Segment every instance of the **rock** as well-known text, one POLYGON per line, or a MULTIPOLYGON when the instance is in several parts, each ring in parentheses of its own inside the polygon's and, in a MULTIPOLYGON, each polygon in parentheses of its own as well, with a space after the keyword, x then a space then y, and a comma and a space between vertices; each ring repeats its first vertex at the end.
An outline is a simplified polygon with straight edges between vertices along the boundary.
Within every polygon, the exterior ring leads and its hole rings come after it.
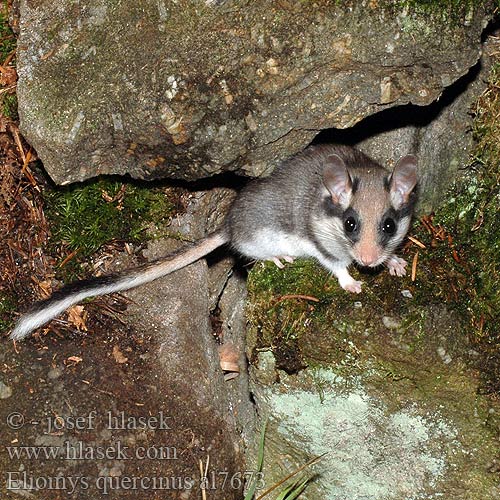
POLYGON ((7 399, 11 397, 12 395, 12 391, 11 387, 10 387, 4 383, 5 382, 0 381, 0 399, 7 399))
MULTIPOLYGON (((127 310, 133 317, 132 324, 146 333, 154 332, 159 348, 153 355, 155 377, 169 382, 162 385, 162 391, 172 391, 174 396, 197 402, 200 407, 221 406, 222 375, 218 367, 218 358, 215 344, 211 337, 208 317, 207 270, 206 263, 199 262, 180 270, 171 276, 125 293, 133 301, 127 310)), ((171 252, 172 246, 161 241, 150 244, 145 254, 149 261, 171 252)))
POLYGON ((254 405, 251 399, 249 387, 248 362, 246 356, 246 328, 247 324, 246 315, 246 281, 237 268, 228 279, 221 294, 217 305, 222 323, 222 343, 232 343, 239 354, 239 362, 240 370, 239 375, 224 386, 231 406, 234 410, 234 416, 237 427, 246 445, 255 439, 256 424, 257 420, 254 405))
POLYGON ((74 182, 101 174, 128 174, 136 178, 170 177, 193 180, 230 170, 253 176, 268 172, 278 161, 303 149, 321 129, 348 128, 374 113, 411 103, 424 107, 434 101, 478 61, 481 48, 481 33, 494 8, 490 2, 449 11, 437 5, 438 11, 425 13, 417 7, 396 9, 382 2, 355 2, 349 8, 331 3, 222 2, 149 2, 126 0, 116 3, 93 0, 80 4, 67 0, 59 2, 21 0, 18 53, 18 90, 21 130, 34 147, 52 178, 58 183, 74 182))
POLYGON ((383 316, 382 318, 382 322, 385 327, 389 329, 398 329, 401 325, 401 321, 395 318, 388 316, 383 316))
MULTIPOLYGON (((319 369, 291 376, 279 371, 281 383, 258 388, 257 399, 259 410, 270 416, 266 434, 266 457, 264 463, 265 489, 314 457, 322 456, 318 463, 306 470, 305 476, 316 478, 307 486, 305 497, 317 500, 363 500, 368 498, 403 500, 411 498, 496 498, 500 492, 497 481, 485 468, 494 458, 496 446, 492 437, 482 429, 481 417, 475 416, 477 402, 472 387, 463 388, 464 399, 439 396, 432 404, 411 400, 406 393, 406 385, 394 382, 394 401, 387 400, 360 378, 342 377, 333 369, 319 369)), ((484 401, 478 405, 483 419, 486 407, 484 401)))
POLYGON ((59 378, 63 374, 63 370, 61 368, 57 367, 53 367, 48 371, 47 378, 50 380, 55 380, 59 378))
POLYGON ((437 352, 440 358, 442 359, 443 363, 448 364, 452 362, 452 358, 446 351, 444 347, 438 347, 437 352))
MULTIPOLYGON (((498 413, 500 406, 496 398, 478 394, 479 381, 476 369, 468 364, 470 347, 463 318, 441 305, 429 305, 429 299, 410 301, 401 295, 401 279, 405 287, 410 278, 401 278, 399 283, 389 275, 365 276, 363 308, 354 307, 357 297, 345 293, 324 271, 314 270, 304 261, 295 263, 277 274, 271 266, 254 266, 249 277, 249 306, 248 356, 251 361, 250 385, 262 424, 267 420, 263 477, 265 490, 316 457, 322 456, 316 464, 302 471, 302 478, 313 478, 306 487, 303 497, 318 500, 341 500, 443 498, 450 499, 497 498, 500 493, 498 478, 487 469, 498 454, 498 413), (302 294, 314 296, 320 300, 314 303, 282 301, 278 304, 276 298, 293 292, 298 283, 302 294), (302 362, 297 370, 296 358, 302 362)), ((254 447, 253 464, 259 454, 254 447)))
POLYGON ((257 358, 252 365, 256 368, 252 375, 260 383, 268 385, 271 385, 276 382, 276 361, 272 352, 268 351, 263 351, 258 353, 257 354, 257 358))

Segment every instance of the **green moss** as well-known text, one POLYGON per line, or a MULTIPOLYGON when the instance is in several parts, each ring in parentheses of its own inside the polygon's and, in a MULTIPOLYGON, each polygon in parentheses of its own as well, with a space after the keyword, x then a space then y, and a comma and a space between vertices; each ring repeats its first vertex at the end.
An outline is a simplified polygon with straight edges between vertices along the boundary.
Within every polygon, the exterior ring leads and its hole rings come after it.
POLYGON ((18 306, 17 302, 14 297, 6 294, 0 291, 0 331, 7 331, 13 325, 13 319, 12 321, 14 311, 16 311, 18 306))
POLYGON ((10 27, 8 23, 8 12, 6 2, 3 2, 0 8, 0 60, 3 61, 15 50, 16 44, 16 40, 15 36, 10 27))
MULTIPOLYGON (((266 322, 269 326, 279 319, 280 327, 278 334, 283 338, 287 340, 295 339, 308 329, 303 317, 306 313, 308 317, 320 317, 331 304, 337 294, 335 288, 331 286, 331 279, 328 273, 317 265, 314 261, 300 259, 292 264, 287 265, 284 269, 280 269, 271 263, 262 263, 257 265, 249 276, 248 285, 251 297, 256 300, 262 309, 258 305, 255 309, 260 321, 266 322)), ((272 339, 268 338, 269 343, 272 344, 272 339)))
MULTIPOLYGON (((6 59, 10 57, 15 50, 16 46, 16 38, 8 23, 8 14, 6 1, 0 6, 0 65, 4 65, 6 59)), ((0 93, 0 111, 2 115, 15 121, 18 119, 17 108, 17 96, 9 91, 0 93)))
POLYGON ((45 211, 51 230, 51 243, 53 248, 57 248, 63 259, 71 252, 75 252, 77 256, 76 262, 88 257, 104 244, 113 240, 140 241, 148 238, 144 231, 152 224, 162 225, 173 212, 174 205, 163 189, 135 183, 124 183, 111 179, 102 179, 84 184, 57 189, 47 193, 45 211))
POLYGON ((375 276, 363 275, 364 292, 359 296, 348 293, 339 286, 338 281, 314 261, 298 259, 294 264, 288 264, 281 270, 271 263, 260 263, 253 268, 248 278, 249 304, 247 313, 250 323, 249 344, 255 346, 257 352, 261 349, 272 349, 277 367, 288 372, 293 372, 305 366, 318 366, 329 365, 335 360, 343 373, 357 369, 358 348, 351 340, 354 333, 364 332, 373 321, 375 330, 381 326, 380 316, 387 309, 395 310, 395 299, 399 294, 397 281, 385 273, 375 276), (373 317, 366 313, 367 309, 379 310, 373 317))
POLYGON ((18 109, 17 94, 11 94, 5 93, 2 98, 2 113, 5 117, 9 118, 14 121, 18 121, 18 109))

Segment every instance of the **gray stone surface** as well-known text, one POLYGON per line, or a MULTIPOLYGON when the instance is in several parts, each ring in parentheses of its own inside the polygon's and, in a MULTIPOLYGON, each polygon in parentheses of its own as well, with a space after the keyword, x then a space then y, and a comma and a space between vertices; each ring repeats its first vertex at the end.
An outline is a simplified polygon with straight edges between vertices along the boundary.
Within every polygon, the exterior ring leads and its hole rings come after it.
POLYGON ((500 495, 500 480, 494 472, 498 453, 498 422, 500 407, 496 399, 477 395, 475 373, 464 364, 468 348, 457 317, 442 307, 421 307, 427 318, 421 331, 408 327, 408 318, 404 315, 398 328, 394 322, 382 328, 383 312, 369 307, 365 311, 342 316, 341 320, 347 327, 341 331, 334 323, 322 333, 312 328, 301 342, 311 345, 309 355, 323 361, 311 362, 306 369, 291 375, 277 369, 271 350, 254 352, 251 370, 251 385, 259 416, 268 419, 264 466, 265 489, 305 464, 314 457, 322 456, 320 461, 300 475, 313 478, 301 498, 315 500, 410 500, 439 498, 445 500, 494 499, 500 495), (378 326, 366 326, 367 315, 378 321, 378 326))
MULTIPOLYGON (((217 349, 211 334, 208 303, 207 267, 205 262, 201 261, 178 271, 174 274, 142 287, 125 292, 132 302, 127 311, 132 317, 132 323, 136 330, 154 334, 158 342, 158 349, 151 353, 152 359, 156 365, 152 372, 157 379, 165 381, 162 385, 165 390, 174 390, 179 396, 196 403, 195 406, 210 407, 222 413, 227 406, 224 402, 224 394, 222 373, 219 369, 217 349)), ((160 241, 150 245, 144 253, 148 260, 153 260, 172 251, 172 246, 160 241)))
POLYGON ((20 7, 20 36, 18 48, 18 90, 21 130, 43 160, 45 168, 57 183, 68 183, 107 173, 127 174, 141 178, 172 177, 192 180, 230 170, 255 176, 273 167, 276 162, 304 148, 321 129, 346 128, 379 111, 409 103, 425 106, 439 97, 445 89, 468 71, 479 59, 481 33, 492 11, 490 2, 466 11, 454 10, 455 18, 442 11, 421 15, 410 9, 393 10, 382 2, 355 2, 343 7, 330 2, 307 3, 262 1, 213 3, 196 0, 177 2, 153 2, 91 0, 85 3, 22 0, 20 7))
POLYGON ((224 343, 230 343, 239 355, 238 363, 240 371, 238 376, 232 380, 226 385, 227 395, 233 408, 237 425, 246 444, 249 445, 254 443, 258 432, 256 410, 254 405, 250 398, 248 367, 246 356, 246 330, 247 322, 245 313, 246 305, 246 282, 239 272, 234 272, 229 278, 221 294, 218 304, 222 321, 222 333, 224 343))

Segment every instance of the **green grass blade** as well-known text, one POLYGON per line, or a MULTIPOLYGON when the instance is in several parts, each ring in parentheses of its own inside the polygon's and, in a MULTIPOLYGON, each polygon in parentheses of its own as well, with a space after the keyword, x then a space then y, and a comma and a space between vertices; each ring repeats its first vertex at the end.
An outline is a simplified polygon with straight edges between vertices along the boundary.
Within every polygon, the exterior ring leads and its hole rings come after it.
MULTIPOLYGON (((267 427, 267 419, 264 423, 261 433, 258 451, 258 458, 256 472, 258 475, 262 470, 264 458, 264 451, 265 435, 267 427)), ((252 500, 254 496, 258 482, 258 478, 256 476, 253 480, 243 500, 252 500)))

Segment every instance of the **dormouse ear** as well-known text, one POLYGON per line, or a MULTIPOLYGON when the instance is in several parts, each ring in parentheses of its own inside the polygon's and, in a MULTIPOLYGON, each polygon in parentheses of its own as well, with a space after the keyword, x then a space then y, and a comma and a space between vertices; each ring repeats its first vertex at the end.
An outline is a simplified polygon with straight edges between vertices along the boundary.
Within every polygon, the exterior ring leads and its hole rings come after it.
POLYGON ((327 157, 327 161, 324 167, 323 174, 323 183, 331 195, 334 203, 339 204, 345 208, 348 208, 352 194, 352 180, 346 167, 344 162, 340 156, 334 154, 327 157))
POLYGON ((398 209, 403 205, 408 202, 410 195, 417 183, 417 157, 413 155, 406 155, 399 160, 394 168, 393 172, 390 179, 390 197, 394 208, 398 209))

